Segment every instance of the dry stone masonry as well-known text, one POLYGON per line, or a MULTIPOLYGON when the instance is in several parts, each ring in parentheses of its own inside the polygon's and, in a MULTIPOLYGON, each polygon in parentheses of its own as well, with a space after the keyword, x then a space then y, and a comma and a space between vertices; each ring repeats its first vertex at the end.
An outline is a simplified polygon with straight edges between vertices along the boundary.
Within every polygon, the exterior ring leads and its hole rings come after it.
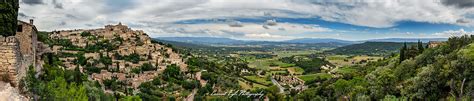
POLYGON ((12 84, 15 85, 17 84, 16 79, 17 69, 20 65, 22 59, 21 58, 21 54, 19 49, 19 45, 17 40, 16 37, 12 36, 8 37, 4 37, 0 36, 0 76, 1 80, 6 81, 11 81, 12 84))
POLYGON ((0 80, 10 82, 13 86, 17 86, 18 82, 22 77, 26 75, 26 73, 28 66, 36 64, 36 58, 38 54, 36 54, 36 46, 40 43, 37 43, 36 38, 37 29, 33 24, 33 19, 29 23, 21 21, 17 21, 18 28, 16 32, 15 36, 10 36, 6 37, 0 36, 0 80))

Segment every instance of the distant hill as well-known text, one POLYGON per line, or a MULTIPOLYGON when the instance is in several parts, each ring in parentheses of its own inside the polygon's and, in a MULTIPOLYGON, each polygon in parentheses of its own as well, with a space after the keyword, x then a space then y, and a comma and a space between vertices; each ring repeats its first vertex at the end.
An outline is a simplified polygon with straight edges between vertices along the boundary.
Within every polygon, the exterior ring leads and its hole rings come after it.
POLYGON ((230 44, 241 43, 245 41, 239 40, 237 40, 228 38, 224 38, 208 37, 158 37, 154 39, 156 39, 169 41, 182 42, 198 44, 230 44))
POLYGON ((344 45, 354 44, 366 42, 395 42, 399 43, 406 42, 418 42, 419 40, 425 43, 429 42, 430 41, 447 41, 447 38, 392 38, 378 39, 374 39, 358 41, 351 41, 338 39, 326 38, 305 38, 295 39, 283 41, 248 41, 232 39, 228 38, 208 37, 158 37, 154 39, 169 41, 181 42, 197 44, 210 45, 235 45, 256 44, 307 44, 328 43, 338 43, 344 45))
POLYGON ((344 43, 349 44, 356 43, 356 42, 344 40, 337 39, 325 38, 303 38, 299 39, 296 39, 284 41, 284 42, 293 43, 344 43))
POLYGON ((239 51, 262 51, 283 50, 306 50, 327 49, 333 49, 338 47, 342 47, 348 44, 334 43, 324 43, 306 44, 302 43, 298 44, 284 42, 262 41, 246 41, 241 43, 229 44, 208 44, 196 43, 184 42, 172 41, 164 40, 156 38, 153 38, 154 41, 158 43, 169 44, 173 46, 174 47, 178 47, 186 50, 193 49, 189 51, 200 52, 212 52, 225 53, 239 51))
MULTIPOLYGON (((329 53, 346 55, 350 54, 351 55, 381 55, 388 54, 393 52, 397 52, 403 45, 403 43, 391 42, 364 42, 364 43, 349 45, 337 48, 332 50, 326 51, 326 53, 329 53)), ((407 46, 415 45, 417 43, 407 43, 407 46)))
POLYGON ((200 44, 196 44, 185 42, 172 41, 159 39, 153 38, 154 41, 160 42, 166 44, 170 44, 176 47, 183 48, 208 48, 212 46, 210 46, 200 44))
POLYGON ((430 41, 446 41, 449 39, 447 38, 388 38, 384 39, 378 39, 366 40, 366 42, 414 42, 423 41, 421 42, 426 43, 430 41))

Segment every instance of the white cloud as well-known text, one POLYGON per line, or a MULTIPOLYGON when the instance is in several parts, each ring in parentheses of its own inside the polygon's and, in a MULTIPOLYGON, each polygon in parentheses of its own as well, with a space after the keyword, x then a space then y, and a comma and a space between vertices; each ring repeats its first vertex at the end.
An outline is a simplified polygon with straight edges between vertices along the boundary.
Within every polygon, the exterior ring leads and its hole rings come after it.
POLYGON ((474 31, 469 32, 464 30, 465 29, 461 29, 457 30, 450 30, 442 32, 432 34, 438 37, 449 37, 458 36, 469 35, 473 35, 474 33, 474 31))
POLYGON ((211 23, 207 24, 172 24, 164 26, 155 26, 145 27, 144 30, 154 33, 151 37, 164 36, 189 36, 222 37, 229 37, 239 39, 247 39, 270 40, 283 40, 293 38, 288 36, 304 33, 315 33, 332 32, 333 30, 327 28, 311 25, 300 24, 284 23, 280 23, 274 26, 266 26, 266 29, 263 24, 253 23, 241 23, 242 27, 232 27, 225 23, 211 23))
POLYGON ((242 37, 247 34, 256 33, 267 33, 271 36, 290 36, 294 34, 310 32, 330 32, 331 29, 316 26, 279 23, 275 26, 269 26, 267 30, 260 24, 245 24, 241 27, 235 27, 231 28, 227 25, 223 24, 174 24, 173 22, 186 20, 201 19, 224 18, 232 18, 236 17, 241 18, 268 17, 268 16, 279 17, 300 18, 317 17, 327 21, 338 22, 355 25, 379 28, 386 28, 396 26, 398 22, 405 21, 452 24, 466 26, 474 26, 473 18, 468 16, 474 14, 474 8, 446 6, 442 3, 435 0, 43 0, 39 4, 21 3, 20 12, 25 15, 19 18, 26 21, 31 18, 35 18, 35 23, 40 30, 53 31, 51 30, 86 28, 96 28, 101 27, 107 24, 115 24, 120 21, 125 24, 129 24, 133 29, 141 29, 154 36, 213 36, 236 37, 242 37))
POLYGON ((404 21, 409 20, 414 21, 436 23, 447 23, 456 24, 460 21, 466 21, 470 19, 463 16, 467 14, 472 14, 474 10, 469 8, 459 9, 450 6, 446 6, 439 2, 434 2, 437 0, 315 0, 233 0, 231 1, 225 0, 136 0, 132 1, 124 0, 44 0, 45 5, 31 5, 22 3, 19 11, 29 15, 34 16, 41 21, 44 29, 54 29, 58 27, 57 22, 64 21, 74 27, 73 25, 82 25, 86 23, 93 24, 100 24, 112 21, 122 21, 135 22, 139 21, 170 22, 184 20, 223 17, 255 17, 269 15, 280 17, 309 17, 318 16, 325 20, 372 27, 389 27, 393 26, 399 21, 404 21), (65 16, 67 14, 73 15, 78 18, 69 18, 65 16), (54 6, 61 3, 63 9, 59 9, 54 6), (104 16, 107 19, 99 19, 104 16))
POLYGON ((250 33, 252 34, 245 34, 244 37, 248 39, 257 40, 263 40, 261 39, 268 40, 285 40, 292 39, 295 37, 287 36, 278 35, 274 35, 267 33, 258 33, 260 34, 254 33, 250 33))

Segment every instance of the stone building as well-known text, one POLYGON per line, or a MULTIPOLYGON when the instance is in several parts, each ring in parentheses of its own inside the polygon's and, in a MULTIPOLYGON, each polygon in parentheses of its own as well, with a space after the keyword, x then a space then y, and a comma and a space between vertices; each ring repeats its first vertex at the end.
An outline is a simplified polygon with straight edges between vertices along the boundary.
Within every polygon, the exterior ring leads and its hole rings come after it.
MULTIPOLYGON (((96 67, 102 69, 100 72, 92 74, 89 78, 92 80, 96 80, 100 82, 107 79, 111 79, 113 77, 118 77, 118 80, 126 83, 130 86, 136 88, 142 83, 152 80, 157 75, 163 71, 168 65, 175 64, 179 66, 182 71, 187 71, 187 65, 180 55, 172 50, 172 48, 166 46, 151 42, 151 38, 141 30, 134 30, 120 23, 115 25, 107 25, 103 28, 93 29, 80 29, 72 30, 54 31, 49 37, 52 39, 59 39, 70 40, 74 46, 81 48, 86 48, 89 46, 93 46, 99 43, 106 43, 115 46, 110 51, 104 48, 91 52, 92 51, 69 50, 65 50, 64 47, 58 46, 53 46, 52 51, 56 53, 68 53, 75 54, 79 52, 84 52, 84 56, 87 60, 87 63, 92 64, 96 67), (132 73, 131 71, 144 65, 145 64, 149 64, 157 68, 154 70, 149 70, 138 73, 132 73), (101 57, 111 58, 111 64, 106 64, 98 62, 101 57), (81 36, 81 33, 88 33, 91 35, 81 36), (135 61, 130 60, 130 55, 133 55, 135 61), (138 56, 138 62, 136 60, 138 56)), ((65 69, 75 69, 70 67, 77 67, 81 68, 81 66, 76 66, 73 62, 78 57, 61 57, 58 59, 62 60, 65 65, 65 69)))
POLYGON ((20 50, 24 58, 31 58, 35 60, 36 59, 32 57, 36 55, 36 51, 34 47, 38 46, 37 45, 37 35, 38 31, 34 25, 33 24, 33 20, 31 19, 29 23, 21 21, 18 21, 18 27, 16 34, 16 38, 19 40, 20 50))
POLYGON ((428 41, 428 46, 429 48, 433 48, 438 46, 442 44, 444 42, 438 41, 430 41, 429 43, 428 41))
POLYGON ((4 81, 9 81, 15 87, 18 83, 19 79, 26 75, 27 68, 31 65, 36 67, 36 60, 37 56, 36 47, 38 46, 36 33, 38 32, 36 28, 33 24, 33 20, 29 20, 31 21, 28 23, 21 21, 17 21, 17 27, 15 36, 4 37, 0 37, 0 74, 0 78, 4 81))

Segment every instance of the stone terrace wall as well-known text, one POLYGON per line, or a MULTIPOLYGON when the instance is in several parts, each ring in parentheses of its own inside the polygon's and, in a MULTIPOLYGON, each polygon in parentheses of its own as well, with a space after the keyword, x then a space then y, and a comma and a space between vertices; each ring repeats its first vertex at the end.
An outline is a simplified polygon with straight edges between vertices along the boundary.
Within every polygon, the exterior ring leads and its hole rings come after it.
POLYGON ((21 60, 22 60, 18 42, 15 36, 5 37, 0 36, 0 80, 4 80, 10 81, 10 83, 14 86, 16 86, 18 82, 17 78, 16 80, 17 71, 21 64, 21 60))

